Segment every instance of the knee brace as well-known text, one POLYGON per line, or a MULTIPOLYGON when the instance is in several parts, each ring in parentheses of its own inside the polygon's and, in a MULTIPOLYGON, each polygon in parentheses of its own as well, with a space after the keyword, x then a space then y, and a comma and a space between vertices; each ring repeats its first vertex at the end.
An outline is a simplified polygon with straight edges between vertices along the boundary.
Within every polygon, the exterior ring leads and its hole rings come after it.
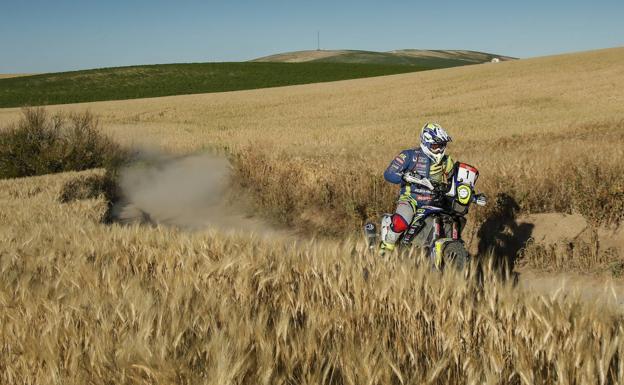
POLYGON ((390 226, 393 232, 400 233, 408 229, 408 224, 406 220, 399 214, 394 214, 392 215, 391 220, 391 224, 390 226))
POLYGON ((397 214, 393 214, 392 216, 389 215, 384 217, 382 220, 381 231, 381 239, 384 244, 389 245, 393 245, 399 238, 402 232, 406 230, 408 226, 406 221, 401 215, 397 214))

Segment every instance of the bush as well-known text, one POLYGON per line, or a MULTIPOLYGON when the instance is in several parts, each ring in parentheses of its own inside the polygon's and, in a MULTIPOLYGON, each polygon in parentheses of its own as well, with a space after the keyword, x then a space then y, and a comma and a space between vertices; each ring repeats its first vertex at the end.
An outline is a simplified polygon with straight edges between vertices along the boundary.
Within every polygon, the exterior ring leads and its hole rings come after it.
POLYGON ((78 200, 87 199, 94 199, 102 194, 110 205, 119 199, 120 193, 115 176, 108 172, 104 174, 81 175, 66 182, 62 187, 59 196, 60 203, 66 203, 78 200))
POLYGON ((61 114, 50 115, 42 108, 24 108, 21 120, 14 125, 0 131, 0 178, 11 178, 38 175, 68 171, 79 171, 93 168, 104 167, 108 169, 116 168, 128 158, 129 153, 100 132, 98 120, 89 112, 65 115, 61 114))

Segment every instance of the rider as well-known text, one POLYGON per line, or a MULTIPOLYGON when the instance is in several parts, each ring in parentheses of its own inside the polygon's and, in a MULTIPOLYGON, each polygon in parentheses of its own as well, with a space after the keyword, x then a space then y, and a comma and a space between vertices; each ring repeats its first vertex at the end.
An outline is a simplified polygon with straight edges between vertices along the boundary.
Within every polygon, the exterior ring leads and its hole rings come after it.
POLYGON ((420 147, 401 151, 390 164, 384 173, 384 177, 388 182, 401 185, 400 193, 395 212, 392 216, 384 219, 386 223, 382 223, 381 253, 393 250, 396 242, 402 233, 409 227, 418 206, 430 204, 433 197, 434 183, 446 183, 449 175, 453 168, 453 162, 450 156, 445 154, 446 145, 452 139, 438 123, 428 123, 423 126, 420 136, 420 147))

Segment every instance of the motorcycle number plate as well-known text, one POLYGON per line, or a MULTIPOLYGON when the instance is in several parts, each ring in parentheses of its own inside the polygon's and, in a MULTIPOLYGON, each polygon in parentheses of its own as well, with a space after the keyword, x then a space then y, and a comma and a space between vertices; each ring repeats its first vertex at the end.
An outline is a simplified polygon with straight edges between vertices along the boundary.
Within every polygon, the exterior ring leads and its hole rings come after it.
POLYGON ((478 170, 475 168, 467 164, 461 163, 457 170, 457 182, 465 184, 469 184, 473 188, 475 184, 478 176, 478 170))

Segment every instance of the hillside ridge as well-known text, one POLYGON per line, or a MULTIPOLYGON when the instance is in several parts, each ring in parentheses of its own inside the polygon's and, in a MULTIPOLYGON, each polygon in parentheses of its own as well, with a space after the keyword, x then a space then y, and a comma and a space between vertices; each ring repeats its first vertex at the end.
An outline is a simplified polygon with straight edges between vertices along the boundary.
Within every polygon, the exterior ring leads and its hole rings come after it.
POLYGON ((404 64, 408 65, 431 64, 431 62, 443 60, 447 64, 453 64, 460 65, 481 63, 488 62, 495 58, 501 61, 516 60, 518 58, 491 53, 468 50, 443 50, 421 49, 399 49, 388 51, 346 50, 307 50, 287 52, 270 55, 250 60, 254 62, 288 62, 292 63, 311 62, 336 62, 381 63, 404 64))

